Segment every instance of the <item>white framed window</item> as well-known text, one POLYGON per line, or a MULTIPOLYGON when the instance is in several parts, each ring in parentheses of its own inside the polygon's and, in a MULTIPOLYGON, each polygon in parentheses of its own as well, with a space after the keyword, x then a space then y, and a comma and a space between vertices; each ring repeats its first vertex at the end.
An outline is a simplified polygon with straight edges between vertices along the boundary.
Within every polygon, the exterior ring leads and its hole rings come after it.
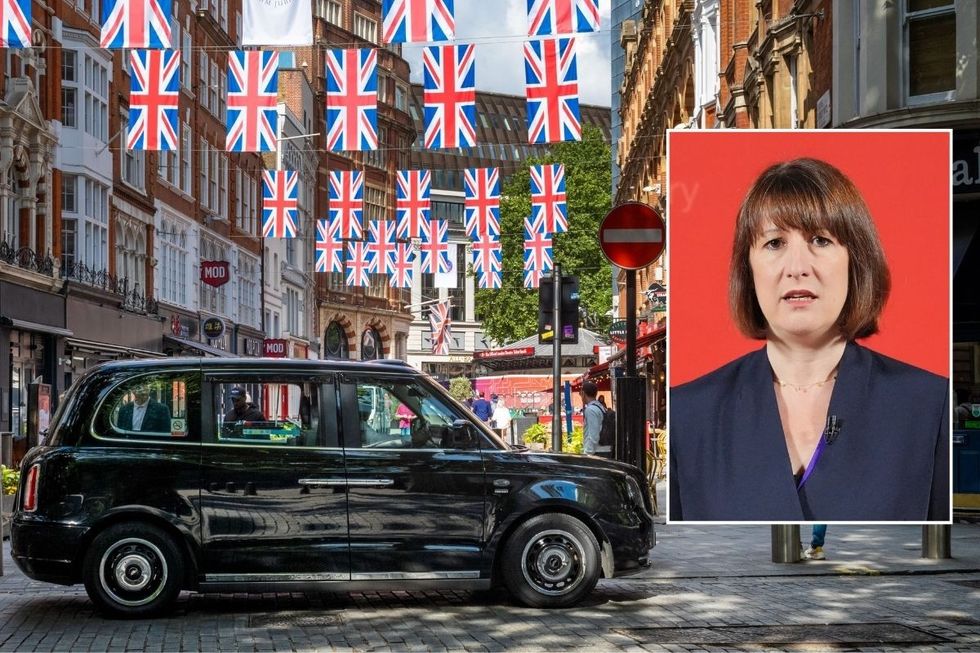
POLYGON ((78 54, 75 50, 65 49, 62 54, 62 87, 61 96, 62 102, 61 121, 64 128, 77 128, 78 124, 78 68, 77 64, 78 54))
POLYGON ((238 272, 237 276, 239 305, 238 314, 238 322, 260 329, 259 294, 259 284, 260 272, 259 259, 247 254, 242 250, 238 250, 238 272))
POLYGON ((258 218, 255 213, 257 209, 257 192, 258 184, 248 171, 239 168, 237 172, 236 185, 237 189, 236 222, 241 230, 252 235, 257 235, 258 218))
MULTIPOLYGON (((192 51, 192 44, 190 32, 182 29, 173 33, 182 35, 181 62, 181 87, 187 89, 191 89, 192 51)), ((174 8, 179 4, 174 1, 174 8)))
POLYGON ((145 233, 135 225, 119 221, 116 226, 116 277, 128 281, 128 291, 137 290, 146 295, 145 282, 145 254, 146 250, 145 233))
POLYGON ((209 81, 209 60, 206 52, 202 50, 199 54, 199 87, 200 91, 198 95, 201 101, 201 105, 210 112, 211 110, 208 91, 209 81))
POLYGON ((291 335, 303 337, 300 329, 301 320, 300 316, 301 312, 301 303, 300 293, 292 288, 286 288, 286 329, 291 335))
MULTIPOLYGON (((144 190, 145 186, 145 151, 141 150, 135 150, 125 147, 120 147, 121 155, 122 180, 127 184, 138 190, 144 190)), ((122 109, 120 113, 121 119, 121 124, 125 128, 129 123, 129 109, 122 109)), ((169 152, 161 152, 160 155, 169 154, 169 152)), ((160 156, 161 162, 165 157, 160 156)))
POLYGON ((365 40, 373 43, 377 43, 377 22, 361 14, 354 12, 353 17, 353 31, 356 35, 365 40))
POLYGON ((188 112, 188 120, 184 122, 181 137, 182 146, 179 153, 180 159, 180 164, 179 187, 185 194, 192 195, 192 171, 191 167, 192 145, 193 141, 191 124, 189 121, 189 110, 188 112))
POLYGON ((219 69, 217 64, 213 61, 209 61, 210 75, 208 87, 209 103, 212 114, 220 117, 219 104, 219 69))
POLYGON ((316 0, 315 5, 316 15, 322 18, 328 22, 338 26, 343 27, 343 16, 341 3, 337 0, 316 0))
POLYGON ((79 262, 96 271, 108 270, 108 206, 109 190, 107 186, 93 179, 80 175, 65 175, 63 179, 62 198, 63 203, 62 236, 63 251, 70 253, 67 257, 63 256, 63 263, 71 263, 79 262))
POLYGON ((186 222, 172 217, 163 217, 159 219, 156 242, 158 265, 156 296, 163 301, 182 306, 187 306, 187 288, 190 284, 186 283, 188 256, 188 238, 189 228, 186 222))
POLYGON ((83 105, 84 116, 83 121, 85 132, 100 141, 106 142, 108 138, 108 67, 104 62, 88 54, 84 54, 84 79, 80 80, 84 85, 82 91, 84 96, 83 105))
POLYGON ((956 87, 956 17, 954 0, 903 0, 903 35, 906 95, 910 104, 931 102, 954 99, 956 87))

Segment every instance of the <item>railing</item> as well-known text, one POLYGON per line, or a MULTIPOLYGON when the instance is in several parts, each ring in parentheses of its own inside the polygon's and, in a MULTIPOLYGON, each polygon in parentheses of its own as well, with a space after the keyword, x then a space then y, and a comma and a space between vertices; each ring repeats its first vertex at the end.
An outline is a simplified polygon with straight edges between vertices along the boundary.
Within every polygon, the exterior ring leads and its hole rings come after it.
POLYGON ((5 241, 0 241, 0 261, 25 269, 30 270, 53 277, 55 268, 55 261, 49 256, 43 256, 28 247, 15 247, 5 241))
POLYGON ((139 283, 133 283, 132 288, 128 278, 119 279, 105 270, 97 270, 88 266, 81 262, 76 261, 63 269, 62 276, 106 291, 121 297, 121 306, 124 310, 155 315, 159 313, 159 304, 154 298, 146 296, 141 289, 139 283))

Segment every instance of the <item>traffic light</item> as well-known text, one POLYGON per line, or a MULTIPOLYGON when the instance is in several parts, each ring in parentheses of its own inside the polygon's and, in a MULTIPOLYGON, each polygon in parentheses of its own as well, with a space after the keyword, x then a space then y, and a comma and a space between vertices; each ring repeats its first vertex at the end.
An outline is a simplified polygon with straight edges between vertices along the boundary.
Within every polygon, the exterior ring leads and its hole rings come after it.
MULTIPOLYGON (((577 344, 579 327, 579 287, 578 278, 574 276, 562 276, 560 309, 561 323, 561 343, 566 344, 577 344)), ((553 336, 554 323, 553 319, 554 285, 551 278, 546 277, 541 280, 539 291, 539 302, 538 327, 539 343, 551 343, 553 336)))

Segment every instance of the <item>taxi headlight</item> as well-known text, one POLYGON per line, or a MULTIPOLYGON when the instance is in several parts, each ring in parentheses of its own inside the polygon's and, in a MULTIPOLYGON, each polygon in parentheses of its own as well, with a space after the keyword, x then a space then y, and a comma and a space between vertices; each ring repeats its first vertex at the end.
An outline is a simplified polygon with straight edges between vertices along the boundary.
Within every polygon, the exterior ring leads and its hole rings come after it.
POLYGON ((627 476, 626 479, 627 495, 631 503, 636 506, 642 508, 646 505, 643 499, 642 491, 637 481, 632 476, 627 476))

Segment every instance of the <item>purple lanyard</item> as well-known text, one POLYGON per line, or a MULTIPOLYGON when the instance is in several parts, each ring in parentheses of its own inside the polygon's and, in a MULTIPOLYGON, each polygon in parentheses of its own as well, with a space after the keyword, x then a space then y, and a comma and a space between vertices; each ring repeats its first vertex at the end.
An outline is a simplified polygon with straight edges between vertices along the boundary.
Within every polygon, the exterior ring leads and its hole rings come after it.
POLYGON ((813 471, 825 447, 826 443, 825 432, 821 434, 818 445, 813 454, 802 477, 797 485, 797 491, 801 490, 813 471))

